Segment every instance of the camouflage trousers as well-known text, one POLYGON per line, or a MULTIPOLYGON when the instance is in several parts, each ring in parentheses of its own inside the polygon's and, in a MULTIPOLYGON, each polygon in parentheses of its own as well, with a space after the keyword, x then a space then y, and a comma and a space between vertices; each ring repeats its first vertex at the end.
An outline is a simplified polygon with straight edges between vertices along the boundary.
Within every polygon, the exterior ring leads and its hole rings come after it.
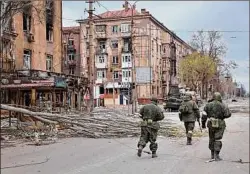
POLYGON ((142 146, 144 148, 148 142, 150 142, 150 146, 149 147, 152 152, 156 152, 158 148, 158 144, 156 142, 158 130, 157 129, 149 128, 151 127, 142 126, 141 129, 141 134, 140 139, 137 146, 142 146))
POLYGON ((222 144, 221 139, 223 138, 224 130, 225 132, 225 127, 214 128, 211 126, 211 122, 209 121, 207 124, 208 129, 209 133, 209 149, 212 151, 220 151, 222 147, 222 144))
POLYGON ((202 124, 202 128, 206 128, 207 117, 203 115, 202 114, 201 120, 202 124))
POLYGON ((195 122, 184 122, 185 130, 186 130, 186 134, 188 138, 192 138, 193 130, 194 130, 195 122))

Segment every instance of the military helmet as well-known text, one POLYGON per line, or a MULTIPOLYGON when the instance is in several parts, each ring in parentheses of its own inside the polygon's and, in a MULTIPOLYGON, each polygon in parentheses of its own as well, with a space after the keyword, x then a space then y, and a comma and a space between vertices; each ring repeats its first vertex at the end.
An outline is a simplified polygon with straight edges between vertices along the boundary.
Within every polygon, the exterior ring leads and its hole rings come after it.
POLYGON ((220 93, 219 92, 215 92, 213 95, 213 99, 212 97, 213 100, 222 101, 222 97, 220 93))
POLYGON ((159 100, 155 97, 153 97, 152 96, 151 101, 157 103, 158 101, 159 100))
POLYGON ((186 94, 183 99, 187 101, 190 100, 192 100, 192 95, 190 94, 186 94))

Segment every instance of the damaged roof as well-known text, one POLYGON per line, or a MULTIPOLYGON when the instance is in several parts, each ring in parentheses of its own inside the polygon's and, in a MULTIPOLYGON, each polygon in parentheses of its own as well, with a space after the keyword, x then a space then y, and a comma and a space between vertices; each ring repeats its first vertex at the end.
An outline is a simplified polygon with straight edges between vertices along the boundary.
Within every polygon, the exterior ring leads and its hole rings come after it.
MULTIPOLYGON (((134 16, 137 15, 141 15, 141 13, 139 13, 136 9, 132 9, 130 8, 128 9, 119 10, 113 11, 108 11, 103 13, 97 16, 100 16, 102 18, 117 18, 115 17, 119 18, 128 17, 132 16, 132 12, 134 16)), ((94 18, 99 18, 95 16, 94 18)))

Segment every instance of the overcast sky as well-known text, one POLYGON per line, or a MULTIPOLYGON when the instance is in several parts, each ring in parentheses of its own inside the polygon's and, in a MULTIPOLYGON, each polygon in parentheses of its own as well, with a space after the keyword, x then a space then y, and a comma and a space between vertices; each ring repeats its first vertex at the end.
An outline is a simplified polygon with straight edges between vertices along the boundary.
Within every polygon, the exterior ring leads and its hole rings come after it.
MULTIPOLYGON (((174 1, 137 1, 136 7, 139 12, 141 8, 146 8, 153 15, 166 26, 170 29, 175 31, 177 35, 187 42, 191 40, 192 33, 188 31, 207 30, 240 31, 249 31, 249 2, 245 1, 174 1)), ((233 60, 240 66, 235 70, 233 70, 233 76, 236 81, 241 82, 249 92, 249 32, 223 32, 223 39, 226 44, 228 49, 227 54, 224 59, 228 61, 233 60)), ((77 19, 85 18, 89 15, 84 11, 89 5, 83 1, 63 1, 63 22, 64 26, 77 26, 79 25, 73 21, 77 19)), ((110 11, 121 9, 124 1, 98 1, 110 11)), ((99 14, 108 10, 96 3, 94 4, 95 10, 94 14, 99 14)))

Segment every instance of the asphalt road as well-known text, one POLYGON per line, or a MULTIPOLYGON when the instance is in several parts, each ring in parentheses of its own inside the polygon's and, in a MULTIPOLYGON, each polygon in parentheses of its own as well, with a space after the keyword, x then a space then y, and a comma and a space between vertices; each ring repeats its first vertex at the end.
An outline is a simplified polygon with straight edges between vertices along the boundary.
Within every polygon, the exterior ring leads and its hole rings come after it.
MULTIPOLYGON (((140 158, 136 156, 136 144, 138 140, 133 138, 125 139, 95 139, 73 138, 61 140, 55 144, 35 147, 35 146, 24 145, 1 150, 1 168, 18 165, 43 162, 48 156, 49 160, 41 164, 21 166, 22 167, 0 169, 2 174, 33 174, 37 173, 44 174, 127 174, 185 174, 208 174, 212 173, 225 174, 249 174, 249 163, 243 164, 232 162, 240 159, 249 162, 249 114, 234 114, 231 118, 227 120, 227 128, 223 140, 223 148, 221 154, 223 161, 218 162, 204 163, 210 158, 210 152, 208 148, 208 137, 194 139, 193 146, 185 146, 186 139, 178 139, 158 138, 159 145, 158 158, 152 159, 150 155, 145 154, 140 158)), ((170 113, 165 116, 169 119, 176 120, 177 114, 170 113)))

